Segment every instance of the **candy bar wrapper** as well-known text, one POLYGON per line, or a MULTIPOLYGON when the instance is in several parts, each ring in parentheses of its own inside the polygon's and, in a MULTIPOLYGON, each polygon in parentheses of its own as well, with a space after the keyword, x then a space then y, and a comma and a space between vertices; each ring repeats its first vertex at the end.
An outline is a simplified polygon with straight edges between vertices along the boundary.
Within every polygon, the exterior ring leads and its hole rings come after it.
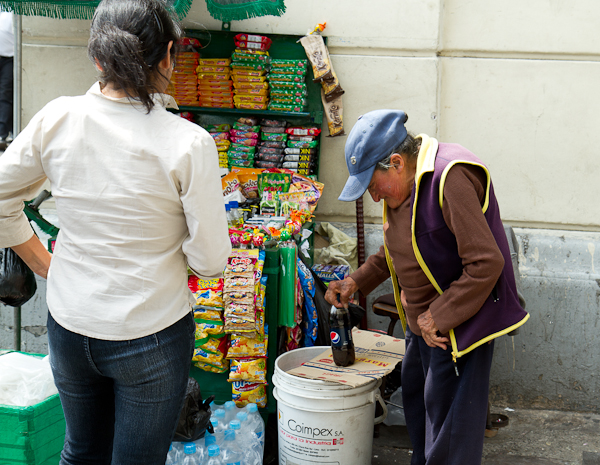
POLYGON ((345 134, 343 124, 343 108, 342 97, 340 96, 329 102, 326 101, 323 89, 321 89, 321 95, 329 132, 329 137, 333 137, 343 135, 345 134))
POLYGON ((310 34, 301 38, 300 41, 312 66, 315 82, 321 82, 322 80, 332 78, 332 70, 329 55, 322 36, 318 34, 310 34))

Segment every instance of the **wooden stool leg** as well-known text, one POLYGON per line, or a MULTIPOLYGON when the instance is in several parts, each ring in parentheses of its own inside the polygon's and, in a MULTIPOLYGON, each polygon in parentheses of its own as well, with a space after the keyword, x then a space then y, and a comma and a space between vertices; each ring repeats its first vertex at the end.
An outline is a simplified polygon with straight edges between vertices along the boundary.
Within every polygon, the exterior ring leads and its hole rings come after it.
POLYGON ((393 319, 390 319, 390 322, 388 326, 387 334, 388 336, 392 336, 397 320, 393 319))

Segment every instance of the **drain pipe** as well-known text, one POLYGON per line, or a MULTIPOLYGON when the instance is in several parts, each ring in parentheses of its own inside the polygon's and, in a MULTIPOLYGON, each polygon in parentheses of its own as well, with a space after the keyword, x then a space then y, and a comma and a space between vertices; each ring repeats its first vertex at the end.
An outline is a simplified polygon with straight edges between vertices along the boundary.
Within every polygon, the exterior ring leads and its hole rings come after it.
MULTIPOLYGON (((15 138, 20 131, 21 127, 22 81, 22 15, 13 14, 14 51, 13 66, 13 138, 15 138)), ((21 306, 14 308, 14 348, 17 352, 21 350, 21 306)))

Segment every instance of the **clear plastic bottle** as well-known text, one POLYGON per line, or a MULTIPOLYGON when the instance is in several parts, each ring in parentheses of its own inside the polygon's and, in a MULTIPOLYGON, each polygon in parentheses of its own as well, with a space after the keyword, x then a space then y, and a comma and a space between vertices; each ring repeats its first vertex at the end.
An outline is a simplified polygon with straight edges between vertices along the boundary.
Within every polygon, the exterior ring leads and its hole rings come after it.
POLYGON ((230 421, 236 419, 236 414, 238 409, 234 401, 228 401, 224 404, 225 414, 225 424, 228 425, 230 421))
MULTIPOLYGON (((196 447, 196 454, 199 465, 205 465, 208 458, 207 447, 205 444, 205 437, 193 441, 196 447)), ((206 432, 205 435, 211 434, 206 432)))
POLYGON ((199 462, 196 449, 196 445, 192 442, 193 443, 185 443, 184 448, 184 455, 182 465, 198 465, 199 462))
POLYGON ((181 459, 181 455, 180 450, 176 447, 174 447, 173 443, 172 443, 169 448, 169 452, 168 452, 166 460, 165 465, 180 465, 181 459))
MULTIPOLYGON (((229 429, 225 431, 225 441, 223 445, 223 452, 222 457, 225 465, 243 465, 243 453, 240 447, 236 441, 236 433, 233 429, 229 429)), ((239 422, 235 420, 231 423, 237 422, 239 427, 239 422)))
POLYGON ((219 446, 215 444, 213 444, 209 446, 208 450, 208 454, 209 458, 207 464, 208 465, 224 465, 224 463, 222 459, 219 446))
POLYGON ((227 222, 229 227, 231 228, 235 227, 234 226, 232 219, 232 216, 230 203, 226 203, 225 205, 227 222))
POLYGON ((230 427, 236 431, 236 435, 238 438, 238 443, 243 452, 244 458, 244 465, 260 465, 263 463, 262 448, 259 440, 255 433, 250 430, 250 424, 248 421, 248 411, 242 410, 236 414, 241 429, 237 430, 236 425, 233 421, 230 423, 230 427))
POLYGON ((216 444, 216 439, 215 435, 211 434, 207 432, 208 433, 205 433, 204 441, 204 445, 207 450, 210 445, 216 444))
POLYGON ((213 417, 210 421, 213 427, 213 431, 214 431, 212 435, 215 439, 215 443, 220 446, 221 446, 223 442, 224 432, 227 429, 224 423, 220 423, 219 419, 213 417))
POLYGON ((248 426, 251 431, 255 433, 261 444, 261 455, 264 454, 264 443, 265 439, 264 435, 265 431, 265 425, 264 421, 262 417, 258 412, 258 408, 256 404, 251 403, 246 406, 246 410, 248 413, 248 420, 249 424, 248 426))
POLYGON ((232 221, 235 226, 233 227, 240 227, 242 224, 242 217, 240 214, 239 209, 239 205, 238 201, 231 201, 229 204, 230 206, 232 221))

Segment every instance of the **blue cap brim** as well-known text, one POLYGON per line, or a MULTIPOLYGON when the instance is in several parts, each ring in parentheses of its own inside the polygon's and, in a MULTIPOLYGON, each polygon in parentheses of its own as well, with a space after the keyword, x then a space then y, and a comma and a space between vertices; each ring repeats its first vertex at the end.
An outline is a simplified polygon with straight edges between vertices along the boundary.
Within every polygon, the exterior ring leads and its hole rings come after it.
POLYGON ((355 175, 351 175, 348 179, 338 199, 341 201, 355 201, 363 195, 367 189, 371 181, 375 168, 375 164, 373 166, 362 172, 355 175))

